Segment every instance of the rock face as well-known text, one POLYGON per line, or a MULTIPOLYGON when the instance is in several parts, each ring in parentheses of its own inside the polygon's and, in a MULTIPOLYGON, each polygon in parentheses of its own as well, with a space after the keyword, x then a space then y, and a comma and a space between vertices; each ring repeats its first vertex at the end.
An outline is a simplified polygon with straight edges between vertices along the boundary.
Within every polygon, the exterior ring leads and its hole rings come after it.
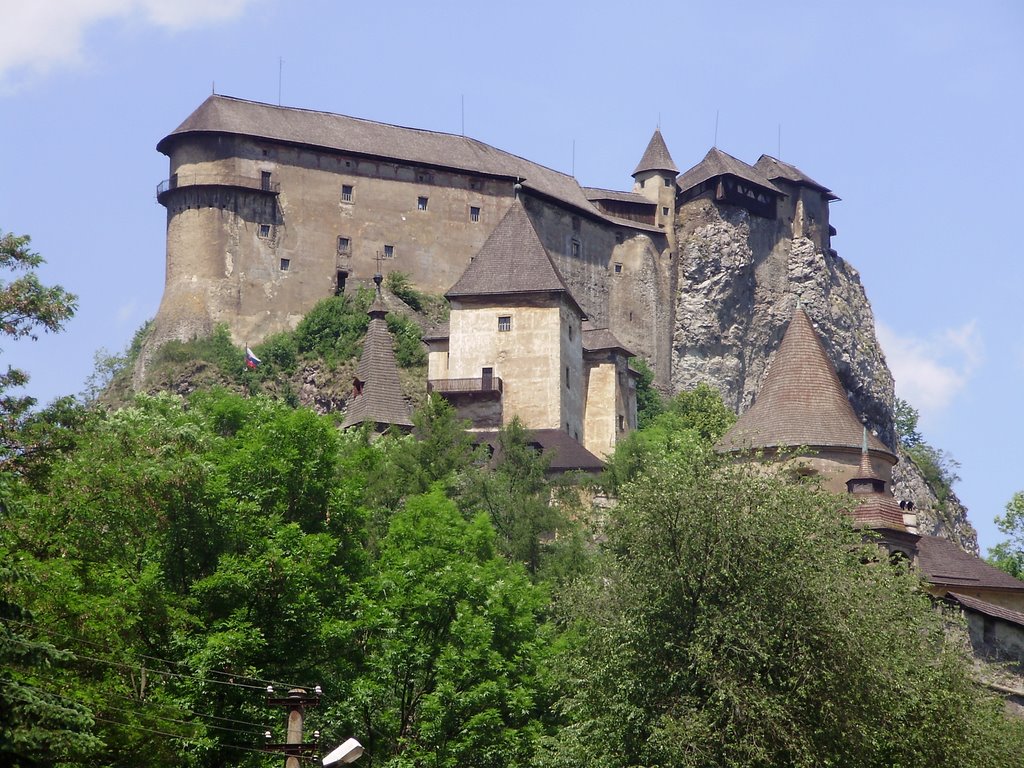
MULTIPOLYGON (((815 325, 857 413, 890 448, 897 445, 893 418, 894 382, 875 334, 873 314, 856 270, 829 248, 817 247, 812 239, 791 235, 787 222, 753 216, 741 208, 696 199, 683 207, 676 231, 679 254, 672 355, 671 391, 677 392, 705 382, 720 389, 726 404, 740 413, 751 405, 798 300, 815 325)), ((914 501, 921 532, 951 538, 969 551, 977 552, 976 535, 966 519, 966 511, 955 497, 940 510, 936 497, 912 462, 902 455, 893 475, 897 498, 914 501)))

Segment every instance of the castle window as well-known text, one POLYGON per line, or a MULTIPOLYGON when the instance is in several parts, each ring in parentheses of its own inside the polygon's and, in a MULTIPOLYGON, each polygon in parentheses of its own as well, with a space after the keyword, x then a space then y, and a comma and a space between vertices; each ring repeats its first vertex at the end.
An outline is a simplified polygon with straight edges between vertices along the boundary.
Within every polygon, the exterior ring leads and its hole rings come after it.
POLYGON ((469 217, 471 222, 475 223, 479 222, 480 218, 480 207, 470 206, 469 217))
POLYGON ((290 260, 286 258, 282 258, 280 261, 280 271, 288 271, 290 266, 290 260))
POLYGON ((340 295, 344 293, 348 272, 343 270, 337 270, 335 295, 340 295))
POLYGON ((271 188, 271 178, 272 174, 268 171, 261 171, 261 189, 264 191, 269 191, 271 188))
POLYGON ((565 374, 565 385, 567 389, 571 389, 570 376, 570 368, 566 365, 565 374))
POLYGON ((419 196, 417 202, 417 209, 421 211, 426 211, 428 207, 428 197, 424 196, 419 196))
POLYGON ((498 316, 498 332, 506 332, 511 331, 512 324, 512 320, 511 316, 498 316))
POLYGON ((386 244, 383 247, 383 258, 394 258, 394 245, 386 244))
POLYGON ((269 224, 260 224, 258 231, 258 236, 263 239, 267 239, 271 238, 272 234, 272 226, 269 224))
POLYGON ((469 190, 479 191, 483 189, 483 182, 478 179, 469 179, 469 190))
POLYGON ((574 332, 572 322, 568 323, 568 336, 571 341, 573 338, 574 332))
POLYGON ((621 274, 622 272, 622 264, 617 262, 614 265, 614 273, 617 274, 621 274))
POLYGON ((625 429, 625 420, 624 416, 620 414, 618 417, 618 431, 622 433, 625 429))
POLYGON ((337 240, 337 250, 339 254, 349 254, 351 251, 351 238, 344 236, 339 236, 337 240))
POLYGON ((669 208, 663 205, 662 210, 662 215, 666 217, 669 213, 669 208))
POLYGON ((574 257, 579 257, 581 254, 581 243, 578 239, 574 238, 571 243, 571 255, 574 257))
POLYGON ((343 185, 342 187, 341 198, 342 202, 349 202, 349 203, 353 201, 353 185, 343 185))
POLYGON ((664 179, 664 183, 666 187, 671 187, 672 183, 672 182, 671 178, 667 177, 664 179))

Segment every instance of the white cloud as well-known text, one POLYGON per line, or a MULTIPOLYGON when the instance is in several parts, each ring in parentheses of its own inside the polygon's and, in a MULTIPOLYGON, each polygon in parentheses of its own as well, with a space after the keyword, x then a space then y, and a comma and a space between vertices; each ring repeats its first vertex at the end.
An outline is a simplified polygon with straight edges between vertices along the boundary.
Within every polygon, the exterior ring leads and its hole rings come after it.
POLYGON ((920 411, 923 420, 933 418, 950 406, 953 400, 966 386, 971 376, 982 360, 982 339, 973 320, 958 328, 946 329, 925 339, 899 334, 881 322, 877 323, 877 334, 896 382, 897 394, 920 411))
POLYGON ((81 64, 86 58, 82 45, 88 28, 102 21, 113 20, 147 24, 175 31, 236 18, 252 0, 104 0, 0 0, 0 16, 3 20, 4 40, 0 50, 0 83, 10 82, 14 74, 44 75, 56 69, 73 67, 81 64))

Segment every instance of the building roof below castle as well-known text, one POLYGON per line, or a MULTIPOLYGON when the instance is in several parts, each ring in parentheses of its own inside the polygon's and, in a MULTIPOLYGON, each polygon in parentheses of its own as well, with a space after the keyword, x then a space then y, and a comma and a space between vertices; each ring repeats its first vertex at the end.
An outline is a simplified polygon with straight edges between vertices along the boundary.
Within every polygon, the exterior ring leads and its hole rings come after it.
POLYGON ((678 174, 678 170, 670 154, 660 130, 656 128, 645 151, 632 176, 649 171, 666 171, 671 174, 678 174))
POLYGON ((316 147, 359 155, 391 159, 409 163, 506 178, 512 183, 518 179, 524 187, 599 218, 607 218, 589 202, 575 178, 464 136, 388 124, 332 113, 278 106, 214 94, 207 98, 182 124, 158 143, 157 150, 168 155, 179 137, 197 133, 216 133, 255 137, 296 145, 316 147))
POLYGON ((595 327, 589 320, 582 324, 582 345, 584 352, 612 351, 616 350, 628 357, 634 357, 635 353, 626 348, 607 327, 595 327))
POLYGON ((984 589, 1002 591, 1024 592, 1024 583, 1005 572, 990 565, 980 558, 961 549, 956 543, 944 538, 933 536, 921 536, 918 546, 918 566, 929 583, 940 586, 984 589))
POLYGON ((739 178, 764 189, 777 195, 785 195, 782 191, 753 167, 713 146, 708 152, 701 162, 686 171, 678 177, 677 184, 681 191, 686 192, 709 180, 722 176, 729 175, 739 178))
MULTIPOLYGON (((792 447, 861 449, 863 428, 852 408, 834 367, 805 311, 797 306, 753 404, 723 437, 717 446, 724 451, 792 447)), ((896 457, 875 435, 868 435, 868 450, 895 464, 896 457)))
POLYGON ((961 593, 950 591, 945 596, 954 600, 964 608, 991 617, 1000 619, 1024 628, 1024 613, 1005 608, 961 593))
MULTIPOLYGON (((548 472, 558 474, 572 471, 601 472, 605 465, 601 460, 568 434, 558 429, 529 430, 527 438, 548 462, 548 472)), ((472 433, 477 444, 486 444, 490 447, 496 459, 500 459, 499 431, 481 431, 472 433)))
POLYGON ((445 295, 448 299, 490 296, 561 294, 583 315, 581 310, 547 252, 521 201, 516 198, 507 213, 494 229, 462 275, 445 295))
POLYGON ((831 190, 815 181, 808 176, 797 167, 766 154, 762 154, 753 167, 766 178, 772 181, 780 179, 788 182, 813 188, 821 192, 829 201, 836 201, 840 199, 831 190))

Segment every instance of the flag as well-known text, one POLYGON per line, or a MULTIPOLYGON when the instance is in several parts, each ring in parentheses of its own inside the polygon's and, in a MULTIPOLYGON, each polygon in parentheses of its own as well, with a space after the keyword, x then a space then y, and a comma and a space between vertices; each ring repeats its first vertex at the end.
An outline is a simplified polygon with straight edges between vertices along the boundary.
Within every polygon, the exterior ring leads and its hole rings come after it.
POLYGON ((257 368, 262 362, 252 351, 249 347, 246 347, 245 363, 248 368, 253 369, 257 368))

